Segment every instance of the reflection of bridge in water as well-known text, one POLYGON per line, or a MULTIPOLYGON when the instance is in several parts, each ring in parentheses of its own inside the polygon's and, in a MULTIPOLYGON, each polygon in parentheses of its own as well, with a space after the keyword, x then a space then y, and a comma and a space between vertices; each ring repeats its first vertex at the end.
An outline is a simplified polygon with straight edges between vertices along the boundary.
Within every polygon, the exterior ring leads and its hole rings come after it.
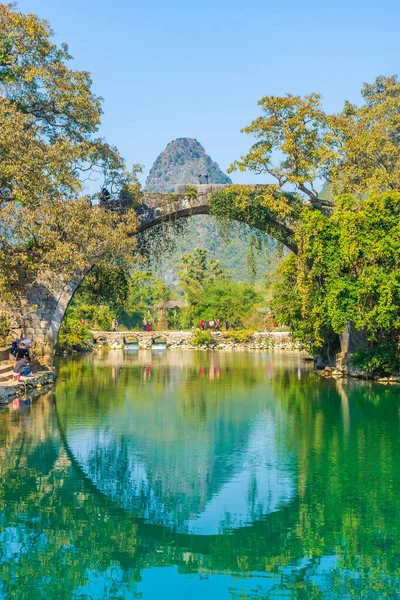
MULTIPOLYGON (((229 389, 229 403, 221 397, 210 399, 209 381, 227 377, 225 361, 218 355, 212 356, 207 366, 199 365, 198 370, 204 384, 194 391, 189 383, 178 380, 183 368, 190 369, 190 365, 175 364, 174 353, 157 359, 158 373, 163 370, 165 387, 162 393, 147 398, 145 385, 132 388, 124 382, 125 396, 118 410, 113 410, 92 426, 82 422, 79 415, 74 416, 68 395, 60 389, 57 403, 59 424, 68 453, 76 466, 109 500, 148 524, 162 526, 174 533, 212 535, 251 525, 292 501, 295 488, 295 467, 293 454, 277 442, 277 425, 281 419, 280 411, 273 399, 254 385, 252 391, 229 389), (200 411, 195 418, 191 418, 191 411, 200 411), (219 402, 219 410, 212 406, 213 401, 219 402)), ((130 359, 130 370, 135 366, 141 369, 143 382, 151 378, 150 353, 130 359)), ((118 359, 111 355, 113 380, 121 375, 125 358, 121 352, 118 359)), ((101 358, 94 361, 101 364, 101 358)))
MULTIPOLYGON (((28 575, 37 587, 51 581, 52 591, 37 597, 53 597, 57 580, 71 586, 57 596, 63 600, 82 592, 89 571, 105 579, 115 564, 132 584, 152 566, 174 566, 181 573, 217 573, 252 578, 264 573, 266 587, 277 584, 280 576, 274 569, 277 564, 287 590, 303 584, 319 570, 324 582, 339 592, 348 572, 338 562, 335 572, 327 574, 333 563, 330 553, 341 535, 346 542, 337 554, 358 573, 360 557, 352 554, 353 547, 366 548, 365 566, 380 556, 381 540, 395 539, 400 525, 388 507, 394 510, 398 479, 393 479, 393 499, 387 497, 384 484, 370 487, 370 481, 384 482, 385 457, 398 450, 398 427, 390 427, 399 415, 395 391, 387 391, 381 406, 368 401, 371 387, 329 382, 318 385, 298 384, 297 364, 273 366, 266 355, 252 356, 254 372, 245 363, 238 379, 236 367, 229 372, 221 354, 197 362, 191 353, 184 353, 185 381, 177 378, 178 360, 172 353, 163 368, 153 368, 151 382, 141 376, 147 360, 120 362, 115 380, 116 354, 111 365, 96 366, 97 379, 93 377, 91 358, 68 361, 67 369, 60 367, 56 403, 50 394, 29 407, 11 413, 6 428, 0 412, 0 426, 6 449, 0 449, 2 480, 0 542, 3 546, 0 573, 6 587, 28 575), (375 510, 383 534, 377 537, 375 528, 347 528, 349 513, 360 520, 366 508, 375 510), (208 447, 210 452, 189 452, 194 436, 201 448, 208 447), (237 520, 221 518, 220 501, 237 520), (186 474, 204 469, 208 477, 188 478, 186 474), (168 469, 181 471, 182 478, 164 477, 168 469), (158 391, 153 408, 148 390, 155 385, 158 391), (105 439, 105 451, 114 458, 114 463, 97 450, 105 439), (174 449, 170 440, 187 425, 174 449), (366 439, 365 452, 359 453, 358 440, 366 439), (357 469, 353 471, 347 457, 357 458, 357 469), (11 554, 16 546, 21 548, 17 563, 11 554), (189 499, 183 509, 178 504, 183 494, 189 499), (115 477, 123 483, 121 488, 111 485, 115 477), (385 449, 378 461, 376 447, 385 449), (355 395, 350 403, 346 396, 350 390, 355 395), (65 579, 65 563, 72 577, 65 579), (169 419, 177 423, 177 429, 172 429, 169 419), (100 439, 92 434, 99 429, 100 439)), ((392 587, 397 584, 388 572, 384 556, 377 566, 376 580, 392 587)), ((388 544, 389 557, 396 558, 388 544)))

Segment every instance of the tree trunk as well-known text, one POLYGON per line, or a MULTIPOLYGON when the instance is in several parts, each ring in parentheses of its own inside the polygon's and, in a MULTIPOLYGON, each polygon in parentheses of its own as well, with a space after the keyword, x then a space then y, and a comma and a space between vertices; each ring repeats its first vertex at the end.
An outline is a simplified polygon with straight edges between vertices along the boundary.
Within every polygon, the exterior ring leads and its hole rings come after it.
POLYGON ((365 329, 356 329, 353 322, 348 321, 345 331, 339 335, 340 341, 340 352, 337 356, 336 365, 337 368, 351 375, 360 375, 359 370, 352 363, 352 357, 356 351, 367 347, 367 341, 365 329))
POLYGON ((336 366, 336 358, 341 348, 339 337, 338 335, 331 333, 327 338, 321 350, 314 360, 314 368, 320 370, 318 369, 323 369, 328 366, 332 367, 336 366))

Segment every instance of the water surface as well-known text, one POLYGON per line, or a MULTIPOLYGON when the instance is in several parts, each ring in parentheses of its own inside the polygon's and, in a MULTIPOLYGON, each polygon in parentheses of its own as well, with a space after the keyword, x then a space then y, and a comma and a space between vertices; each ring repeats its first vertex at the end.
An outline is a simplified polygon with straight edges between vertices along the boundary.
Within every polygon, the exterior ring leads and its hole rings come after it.
POLYGON ((400 389, 353 381, 324 381, 297 354, 169 351, 157 354, 146 351, 125 355, 121 350, 102 355, 88 355, 59 361, 57 389, 32 402, 15 401, 0 413, 0 598, 59 599, 174 599, 265 600, 271 598, 400 598, 400 389))

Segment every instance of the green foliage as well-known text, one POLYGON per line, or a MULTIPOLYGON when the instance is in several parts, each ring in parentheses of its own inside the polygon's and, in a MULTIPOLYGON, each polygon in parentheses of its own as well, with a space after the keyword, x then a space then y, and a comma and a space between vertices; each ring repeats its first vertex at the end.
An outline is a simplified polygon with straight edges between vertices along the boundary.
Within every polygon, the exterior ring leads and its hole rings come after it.
POLYGON ((208 330, 206 330, 196 329, 196 330, 191 340, 193 345, 198 346, 202 346, 207 345, 213 341, 212 333, 208 330))
POLYGON ((19 12, 14 4, 0 4, 0 46, 5 62, 1 64, 0 85, 0 223, 0 318, 6 318, 9 324, 23 321, 27 311, 16 284, 22 267, 32 283, 38 282, 54 294, 54 280, 61 278, 66 282, 85 271, 102 256, 128 262, 136 243, 134 236, 138 221, 132 208, 121 214, 106 210, 102 203, 92 206, 92 200, 100 198, 95 192, 90 199, 85 193, 84 180, 91 180, 94 172, 101 188, 106 185, 112 202, 127 194, 133 197, 138 194, 137 165, 130 172, 116 149, 96 135, 100 124, 102 100, 93 93, 89 72, 69 68, 71 58, 66 43, 56 47, 49 23, 36 15, 19 12))
POLYGON ((2 320, 0 317, 0 341, 1 343, 5 343, 8 333, 8 327, 7 320, 3 318, 2 320))
POLYGON ((400 372, 400 356, 398 344, 388 341, 388 342, 376 344, 371 348, 357 350, 352 357, 352 364, 360 369, 364 373, 374 376, 385 376, 400 372))
POLYGON ((57 345, 59 350, 66 350, 70 348, 81 348, 85 349, 90 347, 90 343, 93 337, 89 330, 88 326, 85 324, 81 324, 75 312, 71 312, 65 316, 60 328, 57 345))
POLYGON ((188 185, 186 188, 186 196, 189 198, 196 198, 197 196, 197 191, 196 187, 192 185, 188 185))
POLYGON ((102 263, 90 272, 76 293, 71 304, 67 310, 67 315, 75 315, 86 320, 91 329, 107 331, 111 329, 113 319, 117 318, 120 324, 126 328, 140 327, 143 317, 151 318, 155 325, 160 317, 168 320, 168 315, 160 315, 160 311, 154 309, 156 304, 168 301, 171 297, 171 292, 164 283, 152 275, 151 271, 137 271, 130 275, 122 265, 102 263))
POLYGON ((198 248, 190 253, 182 255, 178 273, 180 287, 191 305, 196 305, 206 286, 212 282, 229 279, 229 275, 227 271, 221 268, 219 261, 211 259, 207 250, 202 248, 198 248))
POLYGON ((230 329, 224 333, 224 337, 225 337, 230 340, 233 340, 239 343, 246 343, 250 341, 255 331, 251 330, 241 329, 237 330, 237 329, 234 330, 230 329))
MULTIPOLYGON (((245 282, 260 281, 264 275, 271 267, 271 257, 275 244, 274 240, 269 236, 246 225, 232 220, 224 222, 221 218, 208 215, 196 215, 189 218, 182 229, 173 235, 172 244, 164 251, 160 252, 160 244, 154 244, 154 251, 149 254, 149 267, 156 276, 160 278, 171 287, 177 287, 177 273, 182 254, 190 253, 194 248, 203 248, 207 250, 211 259, 218 260, 222 268, 230 271, 232 280, 245 282), (249 255, 251 251, 251 268, 249 264, 249 255)), ((150 248, 147 239, 146 249, 150 248)), ((152 229, 151 236, 155 235, 152 229)), ((178 224, 182 224, 182 218, 178 224)))
POLYGON ((240 327, 246 319, 250 315, 255 311, 260 300, 260 295, 255 289, 253 285, 223 281, 217 281, 206 286, 201 296, 199 296, 195 309, 195 314, 197 320, 202 319, 209 320, 217 318, 221 319, 221 325, 227 319, 234 327, 240 327))
POLYGON ((165 319, 165 315, 161 314, 159 310, 154 311, 154 307, 160 303, 164 303, 171 299, 171 291, 163 282, 153 275, 151 271, 136 271, 131 276, 129 282, 129 291, 126 306, 126 313, 130 314, 126 321, 126 325, 140 327, 143 317, 150 318, 154 325, 158 318, 165 319))
POLYGON ((91 305, 107 304, 116 311, 122 310, 126 306, 129 289, 129 273, 125 266, 117 262, 102 261, 94 266, 85 278, 80 287, 76 295, 75 302, 91 305))
POLYGON ((297 241, 301 251, 297 257, 289 256, 279 269, 272 306, 280 322, 290 325, 295 335, 314 350, 321 348, 329 335, 342 333, 350 321, 357 330, 363 329, 371 344, 387 343, 392 339, 398 339, 400 328, 400 192, 387 192, 373 194, 361 199, 346 195, 337 197, 330 217, 319 211, 309 210, 302 217, 297 232, 297 241))
POLYGON ((111 329, 112 325, 112 321, 114 317, 114 313, 113 313, 108 305, 99 305, 98 307, 94 307, 93 315, 92 317, 92 321, 97 330, 106 331, 111 329))
POLYGON ((211 214, 225 220, 234 220, 245 223, 259 231, 257 238, 262 245, 266 233, 270 235, 276 240, 293 250, 297 249, 294 237, 294 229, 304 209, 304 204, 298 195, 282 192, 275 187, 270 185, 253 187, 238 185, 233 185, 223 190, 217 191, 211 194, 210 204, 211 214))
MULTIPOLYGON (((293 254, 289 254, 277 268, 275 281, 272 286, 272 294, 271 307, 279 323, 289 326, 293 336, 302 342, 308 349, 311 353, 316 353, 323 343, 327 332, 320 320, 315 313, 306 315, 303 311, 303 302, 299 287, 298 258, 293 254)), ((319 315, 319 307, 316 307, 319 315)))
POLYGON ((333 194, 351 193, 358 197, 368 193, 400 188, 400 156, 398 116, 400 108, 400 83, 396 76, 390 77, 379 76, 372 84, 364 84, 361 92, 364 102, 359 107, 346 101, 340 114, 328 114, 322 110, 320 94, 312 93, 303 98, 289 94, 283 97, 267 95, 258 102, 263 114, 242 131, 257 139, 248 153, 230 167, 230 171, 236 170, 266 173, 276 180, 275 189, 280 192, 294 187, 314 206, 320 209, 322 196, 315 189, 318 178, 323 178, 331 185, 333 194))
POLYGON ((187 326, 197 323, 202 319, 209 320, 215 319, 228 320, 236 326, 242 325, 244 319, 253 313, 260 298, 254 287, 249 284, 244 284, 230 281, 230 273, 220 267, 219 262, 211 259, 206 249, 199 248, 190 253, 183 255, 179 270, 180 279, 179 283, 186 296, 189 306, 183 315, 183 324, 187 326))

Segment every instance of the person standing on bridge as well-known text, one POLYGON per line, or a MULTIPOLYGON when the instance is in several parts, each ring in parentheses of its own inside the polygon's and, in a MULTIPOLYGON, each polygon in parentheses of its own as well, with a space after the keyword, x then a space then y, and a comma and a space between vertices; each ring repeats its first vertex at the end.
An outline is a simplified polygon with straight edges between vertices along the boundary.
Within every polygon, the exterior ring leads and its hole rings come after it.
POLYGON ((151 332, 151 323, 149 320, 147 323, 147 332, 151 332))
POLYGON ((142 325, 144 333, 145 332, 147 331, 147 324, 148 326, 146 318, 143 318, 142 325))

